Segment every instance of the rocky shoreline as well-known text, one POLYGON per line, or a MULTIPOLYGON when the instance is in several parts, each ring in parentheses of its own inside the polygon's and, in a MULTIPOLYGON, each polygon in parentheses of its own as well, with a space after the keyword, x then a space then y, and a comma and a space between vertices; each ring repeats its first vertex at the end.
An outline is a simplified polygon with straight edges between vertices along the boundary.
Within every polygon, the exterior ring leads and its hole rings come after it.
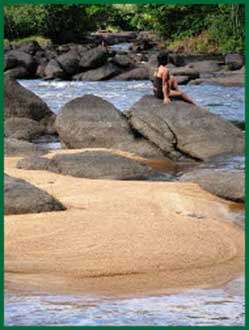
MULTIPOLYGON (((74 99, 63 106, 56 116, 42 99, 22 86, 16 79, 15 72, 25 69, 33 79, 37 71, 13 59, 13 52, 25 52, 18 50, 8 50, 6 58, 8 69, 5 73, 5 283, 7 290, 41 291, 55 293, 82 293, 120 295, 156 294, 176 292, 188 288, 206 288, 224 284, 244 272, 244 231, 230 220, 229 215, 236 202, 245 202, 244 170, 225 171, 204 167, 215 157, 244 154, 244 132, 230 122, 200 107, 191 105, 179 100, 174 100, 166 107, 160 100, 148 95, 141 98, 126 112, 122 113, 111 103, 94 95, 86 95, 74 99), (35 139, 57 136, 64 148, 56 151, 42 149, 34 143, 35 139)), ((87 50, 83 62, 91 61, 80 75, 89 75, 91 71, 108 70, 115 65, 109 61, 109 54, 103 55, 103 47, 98 46, 87 50), (99 68, 88 70, 92 60, 101 64, 99 68)), ((212 78, 216 75, 217 63, 195 62, 195 66, 176 67, 177 77, 184 80, 187 72, 191 82, 201 79, 200 70, 212 67, 212 78)), ((74 52, 62 46, 62 54, 46 62, 45 70, 51 61, 65 58, 67 65, 68 79, 73 77, 74 60, 68 62, 68 52, 74 52)), ((243 68, 230 73, 242 77, 243 68)), ((132 71, 120 70, 119 75, 125 75, 132 71)), ((134 70, 146 70, 145 66, 134 70)), ((38 55, 36 50, 30 58, 38 55)))
MULTIPOLYGON (((17 79, 34 79, 57 80, 98 81, 114 79, 115 80, 146 80, 151 79, 156 66, 156 57, 161 48, 160 42, 154 36, 144 32, 139 33, 129 32, 123 33, 99 33, 93 34, 89 37, 81 44, 73 44, 41 46, 36 42, 25 42, 19 45, 14 45, 10 44, 5 46, 5 56, 4 69, 7 74, 17 79), (130 49, 126 50, 112 50, 112 44, 130 42, 130 49)), ((171 52, 169 69, 176 77, 179 84, 184 84, 191 83, 195 84, 206 83, 217 84, 227 86, 243 86, 245 73, 244 66, 244 58, 239 54, 229 54, 225 56, 218 54, 197 54, 193 55, 189 54, 171 52)))

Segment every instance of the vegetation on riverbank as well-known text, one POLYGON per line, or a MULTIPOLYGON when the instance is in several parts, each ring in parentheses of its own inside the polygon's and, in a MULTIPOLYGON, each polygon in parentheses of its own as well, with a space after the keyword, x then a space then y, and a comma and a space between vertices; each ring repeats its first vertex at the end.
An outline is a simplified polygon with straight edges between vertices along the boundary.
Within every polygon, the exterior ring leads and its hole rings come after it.
POLYGON ((117 31, 121 30, 152 31, 156 33, 166 42, 166 46, 169 46, 174 49, 178 47, 185 47, 186 51, 195 52, 220 52, 224 53, 233 52, 244 52, 244 36, 245 10, 244 5, 228 5, 224 4, 214 5, 168 5, 144 4, 142 5, 9 5, 4 7, 5 19, 5 37, 9 40, 14 40, 29 37, 33 35, 38 35, 50 40, 55 43, 81 42, 87 32, 91 31, 102 30, 117 31))

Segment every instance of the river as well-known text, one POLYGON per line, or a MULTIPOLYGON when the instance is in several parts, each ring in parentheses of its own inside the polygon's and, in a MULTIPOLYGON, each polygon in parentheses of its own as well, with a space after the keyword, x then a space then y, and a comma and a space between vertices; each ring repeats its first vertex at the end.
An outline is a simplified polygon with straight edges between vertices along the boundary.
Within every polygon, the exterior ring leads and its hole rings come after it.
MULTIPOLYGON (((192 290, 176 294, 160 296, 153 296, 140 298, 136 297, 125 299, 87 296, 81 296, 19 295, 6 292, 5 297, 5 325, 9 326, 54 325, 138 325, 157 326, 161 325, 174 326, 212 326, 216 325, 231 326, 243 326, 245 321, 244 277, 240 277, 221 288, 192 290)), ((47 81, 35 80, 21 80, 21 84, 31 90, 42 98, 56 114, 66 102, 86 94, 93 94, 101 97, 112 103, 121 111, 127 110, 144 95, 152 94, 151 83, 147 81, 140 81, 120 82, 116 81, 92 82, 47 81)), ((206 107, 210 111, 228 120, 240 122, 244 122, 245 118, 244 111, 245 103, 244 87, 224 87, 208 85, 188 85, 180 87, 188 94, 201 106, 206 107)), ((210 167, 232 169, 236 168, 244 169, 244 157, 235 155, 231 157, 219 157, 205 166, 210 167)), ((60 148, 59 142, 55 142, 45 145, 54 148, 60 148)), ((231 211, 231 219, 236 221, 238 217, 237 212, 231 211)), ((243 214, 239 214, 239 224, 243 226, 243 214)))

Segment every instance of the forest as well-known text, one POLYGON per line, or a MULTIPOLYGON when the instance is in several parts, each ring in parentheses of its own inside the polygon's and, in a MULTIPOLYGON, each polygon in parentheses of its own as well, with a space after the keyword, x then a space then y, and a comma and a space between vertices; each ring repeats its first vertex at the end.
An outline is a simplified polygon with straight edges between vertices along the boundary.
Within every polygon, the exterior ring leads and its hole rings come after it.
POLYGON ((4 7, 5 23, 4 28, 5 40, 12 41, 28 38, 42 37, 56 44, 61 44, 71 42, 81 43, 88 32, 102 30, 113 32, 122 31, 152 31, 162 38, 166 46, 176 47, 182 44, 189 44, 192 52, 218 52, 222 53, 235 52, 243 53, 244 49, 245 27, 245 6, 241 4, 188 5, 162 4, 128 4, 82 5, 8 5, 4 7))

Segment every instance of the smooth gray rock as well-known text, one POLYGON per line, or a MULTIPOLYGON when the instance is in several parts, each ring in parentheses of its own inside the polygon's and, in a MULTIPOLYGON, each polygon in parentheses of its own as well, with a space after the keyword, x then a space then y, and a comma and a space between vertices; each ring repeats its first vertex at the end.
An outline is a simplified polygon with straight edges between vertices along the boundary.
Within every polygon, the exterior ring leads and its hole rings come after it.
POLYGON ((78 72, 79 68, 79 63, 80 61, 79 54, 75 51, 72 50, 68 52, 61 55, 57 57, 57 61, 69 77, 74 75, 78 72))
POLYGON ((51 59, 47 64, 44 69, 44 75, 46 80, 58 79, 62 79, 65 78, 66 74, 64 70, 60 64, 55 59, 51 59))
POLYGON ((117 66, 111 63, 108 63, 96 69, 90 70, 82 73, 76 74, 78 75, 73 76, 73 80, 86 81, 95 81, 108 80, 121 73, 121 69, 117 66))
POLYGON ((23 156, 27 156, 35 154, 41 154, 45 152, 45 150, 41 150, 38 146, 32 143, 23 140, 19 140, 11 138, 5 138, 4 141, 4 155, 7 157, 23 156))
POLYGON ((82 53, 81 54, 80 63, 79 61, 79 66, 81 69, 82 70, 86 70, 95 69, 99 67, 104 65, 107 61, 108 57, 107 50, 100 46, 95 48, 94 48, 82 53))
POLYGON ((17 168, 36 170, 36 169, 41 170, 42 169, 65 175, 69 175, 77 177, 96 179, 115 179, 120 180, 145 179, 152 175, 155 172, 147 166, 143 165, 136 161, 122 156, 115 153, 99 150, 94 151, 86 151, 72 154, 56 155, 51 159, 37 158, 33 158, 21 160, 17 163, 17 168))
POLYGON ((130 56, 126 54, 116 54, 111 60, 111 62, 123 68, 129 68, 134 67, 135 61, 134 63, 134 59, 130 56))
POLYGON ((222 72, 221 72, 213 77, 209 78, 203 78, 197 79, 190 81, 190 84, 193 84, 198 85, 203 83, 208 84, 226 86, 244 86, 245 84, 245 75, 243 71, 237 70, 238 71, 222 72))
POLYGON ((197 170, 187 173, 180 177, 180 181, 185 181, 197 183, 205 190, 222 198, 223 198, 239 202, 243 202, 245 199, 245 175, 244 171, 240 170, 231 170, 227 171, 225 170, 205 169, 197 170))
POLYGON ((133 80, 148 80, 149 78, 149 72, 147 68, 146 67, 142 67, 140 68, 136 68, 131 70, 127 72, 125 72, 115 77, 114 80, 128 81, 133 80))
POLYGON ((43 126, 38 122, 28 118, 24 118, 12 117, 5 120, 4 127, 4 133, 5 137, 9 137, 17 139, 26 140, 31 141, 31 140, 40 136, 44 134, 46 134, 46 130, 44 126, 43 126))
POLYGON ((242 55, 238 54, 227 54, 225 58, 225 63, 229 69, 230 70, 237 70, 241 68, 244 64, 244 59, 242 55))
POLYGON ((49 117, 53 115, 53 113, 48 107, 46 103, 39 97, 29 90, 24 87, 15 80, 9 77, 5 77, 5 119, 12 117, 24 117, 39 121, 40 120, 46 117, 49 117))
POLYGON ((90 147, 111 147, 116 145, 117 143, 124 142, 129 139, 131 134, 129 128, 126 118, 110 103, 94 95, 85 95, 85 96, 77 98, 65 104, 62 108, 57 116, 55 123, 55 126, 60 138, 66 146, 73 148, 90 147))
POLYGON ((57 200, 46 192, 42 190, 23 180, 19 179, 6 175, 5 174, 4 183, 4 214, 8 215, 13 214, 18 214, 35 213, 55 211, 65 210, 65 207, 57 200))
POLYGON ((55 126, 61 140, 67 148, 113 148, 136 153, 143 156, 162 156, 162 152, 158 148, 142 137, 135 137, 129 126, 128 122, 125 116, 121 113, 110 103, 94 95, 87 95, 75 99, 67 103, 60 111, 56 119, 55 126))
POLYGON ((205 61, 199 61, 193 62, 188 64, 187 67, 197 71, 197 72, 202 73, 210 73, 219 71, 223 67, 220 65, 224 64, 223 62, 211 60, 207 60, 205 61))
POLYGON ((30 54, 27 54, 27 53, 20 50, 11 50, 5 54, 5 65, 4 63, 5 70, 19 66, 21 66, 25 68, 29 74, 33 74, 36 72, 37 64, 36 62, 30 54))
POLYGON ((220 154, 231 153, 244 153, 244 135, 242 131, 229 122, 226 121, 220 117, 211 113, 206 110, 182 101, 172 101, 169 105, 164 105, 162 101, 152 96, 144 96, 132 107, 128 113, 129 121, 132 127, 138 131, 146 138, 155 144, 167 155, 172 158, 178 157, 176 151, 186 154, 192 157, 203 160, 220 154))

